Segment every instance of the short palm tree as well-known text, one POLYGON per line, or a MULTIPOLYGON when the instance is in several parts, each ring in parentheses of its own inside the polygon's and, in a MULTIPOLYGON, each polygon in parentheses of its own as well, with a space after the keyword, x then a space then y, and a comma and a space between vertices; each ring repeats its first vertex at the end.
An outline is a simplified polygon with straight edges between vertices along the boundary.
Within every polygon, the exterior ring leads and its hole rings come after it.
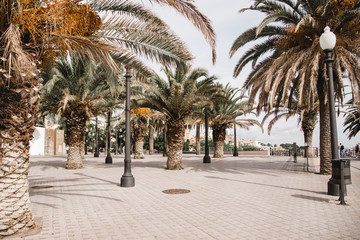
POLYGON ((228 84, 227 84, 221 97, 217 96, 215 101, 213 101, 213 107, 208 110, 208 114, 210 123, 212 130, 214 145, 214 158, 224 158, 224 153, 223 149, 226 136, 226 130, 234 125, 234 124, 242 128, 248 129, 250 126, 257 125, 261 126, 256 120, 250 119, 238 118, 243 116, 247 113, 251 113, 252 109, 248 109, 248 101, 243 99, 243 96, 236 96, 240 89, 233 88, 228 84))
POLYGON ((183 168, 182 158, 182 154, 185 132, 185 118, 190 116, 195 109, 203 107, 208 104, 208 99, 207 94, 212 91, 216 91, 214 84, 215 77, 209 76, 205 70, 201 69, 195 69, 191 71, 187 65, 184 70, 183 68, 178 68, 174 71, 167 67, 163 68, 168 80, 163 80, 160 76, 154 75, 151 79, 152 84, 146 94, 144 98, 139 101, 141 105, 163 113, 166 117, 166 125, 167 129, 166 136, 168 151, 167 168, 171 170, 178 170, 183 168))
POLYGON ((306 104, 301 105, 301 107, 297 107, 297 96, 296 91, 291 102, 291 104, 287 104, 287 108, 279 107, 267 113, 264 117, 261 124, 264 125, 265 122, 269 117, 274 116, 270 121, 268 125, 268 134, 270 135, 271 130, 273 126, 279 119, 284 118, 289 119, 290 117, 297 116, 302 130, 304 135, 304 139, 305 143, 309 146, 310 151, 308 151, 308 157, 312 158, 314 155, 312 150, 313 148, 313 132, 316 126, 317 120, 318 122, 319 104, 318 100, 315 96, 315 103, 312 104, 312 108, 308 108, 306 104))
POLYGON ((99 66, 95 66, 89 62, 85 63, 81 62, 75 55, 69 58, 63 56, 56 61, 53 69, 44 74, 44 87, 42 93, 41 104, 41 108, 44 113, 53 113, 65 118, 66 132, 66 140, 69 146, 69 149, 66 168, 71 169, 75 169, 82 168, 82 155, 85 138, 86 127, 91 117, 98 115, 103 111, 105 106, 104 93, 109 92, 109 86, 105 80, 113 78, 107 78, 105 73, 99 66))
POLYGON ((329 0, 318 0, 314 1, 300 0, 293 1, 283 0, 254 0, 254 4, 250 8, 241 10, 253 10, 265 13, 265 17, 258 27, 251 28, 239 36, 235 41, 230 51, 231 57, 241 47, 250 42, 263 39, 263 42, 256 44, 241 57, 234 71, 234 76, 238 76, 245 65, 252 62, 253 70, 249 75, 244 87, 249 90, 251 103, 258 96, 258 108, 269 112, 274 107, 291 103, 291 97, 294 91, 298 91, 299 95, 298 107, 305 102, 311 108, 316 93, 318 94, 320 111, 320 173, 325 174, 331 174, 331 164, 329 110, 327 100, 326 69, 324 60, 325 56, 319 44, 319 38, 328 24, 337 37, 337 43, 333 51, 334 63, 334 74, 336 97, 342 104, 344 83, 341 75, 345 71, 349 72, 349 80, 354 91, 352 97, 355 103, 360 103, 360 66, 359 62, 360 22, 360 3, 356 0, 345 1, 329 0), (265 54, 269 56, 259 62, 259 58, 265 54), (274 22, 278 24, 271 25, 274 22))
POLYGON ((135 108, 131 109, 131 118, 132 132, 132 136, 135 146, 134 155, 134 159, 140 159, 144 158, 143 149, 143 145, 147 127, 148 117, 150 110, 149 108, 142 108, 138 107, 140 108, 135 108))

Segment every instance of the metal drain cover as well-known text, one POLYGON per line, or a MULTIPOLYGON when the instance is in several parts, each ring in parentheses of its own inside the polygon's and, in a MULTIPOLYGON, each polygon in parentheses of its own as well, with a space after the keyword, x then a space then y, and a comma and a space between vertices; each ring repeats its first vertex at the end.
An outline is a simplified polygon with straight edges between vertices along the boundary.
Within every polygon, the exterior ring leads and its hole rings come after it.
POLYGON ((51 188, 54 186, 46 185, 36 185, 38 186, 33 186, 30 188, 35 189, 44 189, 51 188))
POLYGON ((190 192, 190 190, 184 189, 169 189, 161 191, 166 194, 185 194, 190 192))

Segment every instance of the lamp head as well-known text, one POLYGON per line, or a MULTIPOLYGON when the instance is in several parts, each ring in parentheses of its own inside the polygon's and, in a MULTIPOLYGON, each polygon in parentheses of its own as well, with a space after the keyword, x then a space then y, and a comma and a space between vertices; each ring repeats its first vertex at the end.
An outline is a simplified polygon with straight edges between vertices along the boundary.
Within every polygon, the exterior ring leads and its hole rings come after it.
POLYGON ((336 37, 334 33, 330 31, 330 29, 327 25, 324 30, 324 33, 321 34, 320 39, 320 47, 324 50, 333 50, 334 46, 335 48, 336 41, 336 37))

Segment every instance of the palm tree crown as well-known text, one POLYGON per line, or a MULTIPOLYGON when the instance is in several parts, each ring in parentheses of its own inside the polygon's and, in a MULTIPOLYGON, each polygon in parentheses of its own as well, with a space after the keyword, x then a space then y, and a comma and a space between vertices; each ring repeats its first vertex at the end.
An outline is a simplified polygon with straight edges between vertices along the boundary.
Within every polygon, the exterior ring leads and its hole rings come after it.
POLYGON ((239 36, 235 41, 230 51, 231 56, 246 43, 260 39, 265 41, 254 46, 243 55, 236 66, 233 74, 237 77, 245 65, 251 62, 254 68, 247 79, 244 87, 250 90, 250 100, 259 93, 259 108, 266 107, 272 108, 275 99, 277 104, 281 102, 291 104, 287 99, 297 89, 299 93, 299 105, 303 103, 303 100, 307 100, 310 107, 313 100, 319 74, 325 77, 324 54, 319 45, 319 37, 323 33, 324 27, 328 25, 337 36, 337 43, 334 49, 334 69, 336 96, 342 102, 342 90, 344 85, 342 75, 344 71, 348 72, 352 88, 357 90, 353 97, 356 103, 360 102, 360 68, 358 60, 360 53, 359 47, 360 39, 359 9, 360 1, 341 1, 325 0, 309 1, 299 0, 295 1, 281 0, 272 0, 268 1, 256 0, 250 8, 241 10, 255 10, 267 14, 259 26, 250 29, 239 36), (269 55, 259 63, 258 59, 265 54, 269 55), (273 22, 281 23, 276 25, 268 25, 273 22))

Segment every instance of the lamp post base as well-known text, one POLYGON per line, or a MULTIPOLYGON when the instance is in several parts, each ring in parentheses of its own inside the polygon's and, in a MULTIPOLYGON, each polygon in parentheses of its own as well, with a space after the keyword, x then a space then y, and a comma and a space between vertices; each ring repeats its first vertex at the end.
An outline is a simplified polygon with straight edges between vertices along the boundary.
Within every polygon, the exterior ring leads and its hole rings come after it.
POLYGON ((236 150, 233 154, 233 156, 238 156, 238 152, 236 150))
MULTIPOLYGON (((339 184, 335 184, 332 180, 331 177, 328 182, 328 190, 327 194, 333 196, 340 196, 340 189, 339 184)), ((347 196, 347 193, 346 184, 344 190, 344 195, 347 196)))
POLYGON ((203 163, 211 163, 211 159, 209 155, 205 155, 203 159, 203 163))
POLYGON ((99 157, 99 152, 96 151, 94 154, 94 157, 99 157))
POLYGON ((108 164, 112 164, 112 157, 111 156, 107 156, 105 160, 105 163, 108 164))
POLYGON ((130 176, 122 176, 120 186, 123 187, 134 187, 135 185, 135 180, 133 176, 132 175, 130 176))

